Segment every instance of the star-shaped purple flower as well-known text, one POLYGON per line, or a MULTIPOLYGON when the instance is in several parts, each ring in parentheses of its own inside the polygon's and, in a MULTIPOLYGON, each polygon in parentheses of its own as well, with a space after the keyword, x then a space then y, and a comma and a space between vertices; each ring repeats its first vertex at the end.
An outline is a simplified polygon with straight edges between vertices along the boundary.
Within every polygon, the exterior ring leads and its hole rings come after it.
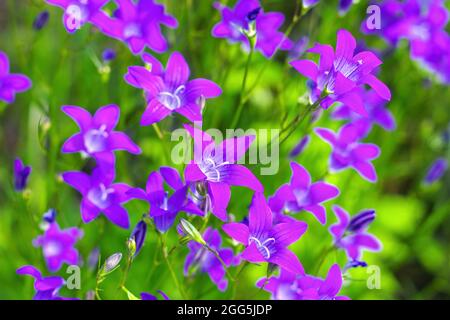
POLYGON ((396 129, 396 124, 393 114, 385 107, 386 103, 386 100, 381 99, 375 92, 362 90, 361 95, 364 101, 364 105, 367 112, 367 116, 362 116, 352 111, 352 110, 349 106, 344 104, 337 107, 332 114, 332 118, 338 120, 346 120, 353 123, 358 122, 363 122, 359 126, 364 130, 361 137, 365 137, 370 131, 372 127, 372 124, 376 124, 388 131, 392 131, 396 129))
POLYGON ((336 52, 331 45, 316 44, 313 48, 308 50, 308 52, 320 54, 320 61, 319 65, 310 60, 297 60, 290 63, 301 74, 310 79, 311 95, 311 99, 313 103, 320 101, 321 106, 326 109, 336 102, 341 102, 347 105, 354 111, 366 117, 368 112, 365 110, 362 98, 359 93, 359 88, 365 85, 369 85, 383 100, 391 100, 391 94, 389 88, 372 73, 382 62, 375 54, 369 51, 364 51, 354 55, 355 49, 357 45, 355 39, 349 31, 345 30, 339 30, 337 36, 336 52))
POLYGON ((185 117, 193 122, 198 121, 202 121, 202 109, 201 100, 218 97, 222 92, 219 86, 210 80, 200 78, 189 80, 190 74, 190 70, 188 65, 183 56, 177 52, 173 52, 169 59, 165 70, 157 59, 149 55, 144 55, 144 61, 149 65, 151 70, 144 67, 136 66, 129 67, 128 72, 125 76, 125 80, 131 85, 144 90, 148 105, 141 119, 141 125, 146 126, 160 121, 175 112, 185 117))
POLYGON ((181 211, 185 211, 196 214, 203 214, 187 197, 188 186, 183 183, 179 175, 178 171, 170 167, 161 167, 159 172, 155 171, 151 173, 148 178, 145 190, 138 188, 133 188, 127 192, 130 197, 146 201, 150 204, 150 215, 153 219, 156 227, 162 233, 166 232, 173 224, 177 215, 181 211), (175 191, 170 195, 164 188, 164 181, 175 191))
POLYGON ((78 30, 85 24, 89 22, 96 24, 97 21, 102 21, 102 17, 105 16, 105 13, 101 11, 102 7, 110 0, 45 0, 48 4, 60 7, 64 10, 63 21, 65 27, 68 33, 72 33, 78 30))
POLYGON ((282 269, 278 277, 264 278, 258 281, 257 286, 262 288, 264 284, 264 289, 272 294, 272 299, 277 300, 349 300, 349 298, 345 296, 338 296, 338 294, 341 289, 343 283, 341 270, 337 264, 334 264, 330 269, 325 279, 321 279, 310 275, 296 275, 282 269))
POLYGON ((339 194, 339 189, 332 185, 321 181, 313 183, 311 181, 311 177, 307 170, 302 166, 294 162, 291 162, 292 176, 290 183, 282 186, 277 190, 274 196, 270 199, 271 207, 279 207, 291 212, 299 212, 303 210, 307 211, 313 214, 321 224, 326 224, 326 211, 322 203, 337 197, 339 194))
POLYGON ((29 177, 31 173, 32 169, 31 166, 25 166, 23 162, 20 158, 16 158, 14 162, 13 170, 14 184, 14 188, 17 192, 21 192, 25 190, 27 186, 29 177))
POLYGON ((220 22, 215 25, 212 31, 213 36, 219 38, 225 38, 232 42, 242 43, 246 49, 250 48, 249 38, 245 33, 252 33, 251 29, 255 27, 256 37, 255 49, 259 50, 266 58, 271 58, 278 49, 283 50, 290 50, 294 44, 282 33, 278 31, 284 21, 284 14, 277 12, 264 13, 259 0, 239 0, 236 4, 233 9, 231 9, 219 3, 215 4, 216 9, 220 11, 222 18, 220 22), (254 23, 254 27, 250 26, 254 23))
POLYGON ((0 101, 3 101, 9 104, 14 102, 16 93, 24 92, 31 88, 32 84, 31 80, 27 76, 20 74, 16 74, 10 73, 10 68, 8 56, 4 52, 0 51, 0 101))
MULTIPOLYGON (((226 277, 226 271, 217 257, 204 246, 199 243, 191 240, 187 245, 189 249, 189 253, 186 258, 184 266, 184 273, 187 277, 192 270, 207 273, 213 283, 217 286, 220 291, 225 291, 228 285, 228 281, 226 277)), ((234 257, 232 249, 228 248, 221 248, 222 240, 220 234, 217 230, 208 227, 203 234, 203 238, 210 248, 215 249, 227 267, 237 263, 237 259, 234 257)))
POLYGON ((377 238, 366 231, 368 227, 375 219, 375 210, 365 210, 350 218, 349 214, 342 208, 338 206, 333 206, 333 211, 338 219, 338 223, 331 225, 329 229, 334 238, 334 242, 335 246, 344 250, 345 250, 348 257, 351 261, 359 260, 362 254, 362 250, 364 249, 372 251, 377 251, 381 250, 381 244, 377 238))
POLYGON ((129 219, 127 211, 123 208, 123 204, 131 199, 127 192, 132 188, 125 183, 113 183, 115 176, 114 167, 103 168, 99 166, 95 168, 90 176, 83 172, 72 171, 63 173, 62 176, 63 181, 77 190, 82 196, 80 208, 82 219, 84 223, 88 223, 97 218, 102 213, 113 223, 122 228, 128 229, 129 225, 129 219))
POLYGON ((337 172, 350 167, 357 171, 359 175, 368 181, 373 183, 377 181, 377 176, 374 165, 370 162, 379 157, 381 152, 379 147, 374 144, 359 143, 359 140, 363 131, 359 127, 352 124, 345 124, 336 135, 332 130, 324 128, 316 128, 315 133, 332 147, 332 152, 330 158, 329 168, 331 172, 337 172))
POLYGON ((63 106, 61 110, 74 120, 80 129, 80 132, 75 134, 65 141, 62 147, 62 153, 68 153, 81 152, 103 162, 112 163, 114 159, 113 151, 120 150, 124 150, 134 154, 140 154, 141 150, 125 133, 114 130, 119 120, 120 114, 120 108, 116 105, 109 105, 99 108, 93 117, 86 109, 76 106, 63 106))
POLYGON ((64 279, 62 277, 56 276, 43 277, 40 271, 33 266, 29 265, 21 267, 15 272, 20 275, 27 275, 31 276, 35 279, 34 286, 36 292, 32 300, 63 300, 68 298, 59 297, 58 293, 65 283, 64 279))
POLYGON ((162 53, 168 50, 168 46, 167 41, 164 37, 161 30, 161 25, 174 29, 178 27, 178 21, 172 16, 165 13, 165 6, 158 4, 153 0, 140 0, 136 1, 128 0, 115 0, 119 7, 114 14, 113 19, 104 15, 96 21, 95 25, 107 35, 122 41, 128 45, 133 54, 138 54, 144 50, 146 46, 155 52, 162 53))
POLYGON ((44 258, 46 261, 49 272, 55 272, 59 270, 65 262, 70 265, 76 265, 78 262, 78 252, 74 247, 77 241, 83 236, 83 232, 79 229, 75 227, 61 230, 56 222, 52 222, 44 234, 34 239, 33 244, 37 247, 42 247, 44 258))
POLYGON ((253 263, 259 263, 266 262, 277 265, 295 274, 304 274, 304 270, 297 256, 291 251, 286 248, 295 242, 306 232, 307 224, 304 222, 294 220, 274 225, 272 213, 262 193, 255 193, 249 212, 248 225, 241 223, 230 223, 223 225, 223 230, 232 238, 246 246, 245 250, 241 253, 241 258, 253 263))
POLYGON ((209 208, 214 215, 223 221, 227 221, 227 208, 231 195, 230 186, 243 186, 258 192, 263 192, 263 186, 250 170, 238 163, 245 154, 254 140, 254 136, 248 136, 226 139, 216 145, 212 137, 206 133, 188 125, 184 125, 185 128, 194 140, 194 160, 185 168, 185 176, 186 182, 196 184, 196 189, 203 192, 202 196, 207 195, 207 199, 209 208))

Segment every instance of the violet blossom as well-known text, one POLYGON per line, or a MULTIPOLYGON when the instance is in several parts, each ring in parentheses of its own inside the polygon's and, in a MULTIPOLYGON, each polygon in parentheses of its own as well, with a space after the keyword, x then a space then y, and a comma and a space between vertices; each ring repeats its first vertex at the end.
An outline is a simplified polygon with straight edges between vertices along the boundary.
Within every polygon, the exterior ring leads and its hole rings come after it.
POLYGON ((136 257, 142 248, 144 244, 147 232, 147 225, 145 221, 141 219, 136 225, 130 237, 135 243, 134 257, 136 257))
POLYGON ((148 65, 149 69, 144 67, 136 66, 129 67, 125 79, 130 85, 144 90, 147 102, 147 107, 141 119, 141 125, 146 126, 160 121, 175 112, 185 117, 193 122, 198 121, 202 121, 202 100, 218 97, 222 92, 219 86, 210 80, 200 78, 189 80, 190 74, 190 69, 182 54, 178 52, 174 52, 170 56, 165 70, 159 61, 148 54, 143 56, 144 60, 148 65))
POLYGON ((303 137, 299 142, 292 150, 289 155, 290 158, 294 158, 300 155, 308 145, 310 141, 310 137, 311 136, 307 135, 303 137))
POLYGON ((33 245, 37 247, 42 247, 44 258, 46 262, 48 270, 51 272, 55 272, 61 269, 62 265, 66 263, 70 265, 76 265, 78 262, 78 252, 74 247, 76 243, 83 235, 82 230, 74 227, 61 230, 57 222, 54 222, 49 225, 49 228, 45 231, 43 235, 36 237, 33 241, 33 245))
POLYGON ((238 164, 243 157, 254 140, 254 136, 249 136, 237 137, 223 140, 220 144, 216 144, 212 137, 199 129, 186 125, 185 128, 194 140, 194 160, 186 166, 185 173, 186 182, 194 184, 204 198, 206 195, 207 207, 215 216, 224 221, 227 221, 227 208, 231 195, 230 186, 243 186, 258 192, 263 192, 263 186, 249 169, 242 165, 238 164))
POLYGON ((267 262, 278 266, 295 274, 304 274, 304 270, 297 256, 291 251, 286 248, 295 242, 306 232, 307 226, 305 222, 293 220, 274 225, 272 212, 268 205, 262 193, 255 193, 249 210, 248 225, 243 223, 226 223, 222 228, 228 236, 243 244, 245 248, 241 255, 241 258, 253 263, 258 263, 267 262))
POLYGON ((249 37, 255 36, 256 40, 255 49, 260 51, 266 58, 271 58, 278 49, 283 50, 290 50, 292 47, 292 43, 284 34, 278 30, 282 25, 284 21, 284 14, 277 12, 271 12, 265 13, 263 10, 259 0, 239 0, 232 9, 219 3, 215 3, 215 8, 220 11, 222 18, 220 22, 215 25, 212 31, 212 35, 217 38, 225 38, 234 43, 239 42, 247 49, 251 47, 249 37))
POLYGON ((329 162, 329 168, 330 172, 338 172, 347 168, 353 168, 360 176, 368 181, 373 183, 377 181, 377 174, 371 161, 379 157, 381 152, 379 147, 374 144, 360 143, 361 134, 364 130, 350 123, 342 126, 337 134, 332 131, 332 130, 324 128, 316 128, 315 133, 332 147, 332 151, 329 162))
POLYGON ((32 170, 31 166, 25 166, 23 162, 20 158, 16 158, 14 162, 13 170, 14 186, 15 191, 20 192, 24 191, 26 189, 28 182, 28 180, 32 170))
MULTIPOLYGON (((140 296, 141 296, 141 300, 158 300, 158 298, 154 295, 144 292, 142 292, 140 296)), ((163 291, 159 290, 157 292, 159 293, 164 300, 170 300, 169 298, 163 291)))
POLYGON ((337 223, 330 226, 329 230, 333 237, 335 246, 344 250, 351 261, 360 260, 363 250, 377 251, 381 250, 381 244, 377 238, 367 232, 367 228, 375 219, 375 210, 364 210, 350 218, 349 214, 342 208, 338 206, 333 206, 333 211, 338 219, 337 223))
POLYGON ((10 68, 8 56, 4 52, 0 51, 0 101, 3 101, 9 104, 14 102, 16 93, 24 92, 31 88, 32 84, 31 80, 26 76, 22 74, 18 74, 10 73, 10 68))
POLYGON ((46 10, 43 11, 37 15, 33 23, 33 29, 38 31, 45 27, 45 26, 48 22, 50 15, 48 11, 46 10))
POLYGON ((311 103, 319 103, 322 108, 326 109, 336 102, 344 103, 354 111, 366 117, 368 112, 365 110, 362 98, 359 93, 360 88, 368 84, 383 100, 391 100, 391 94, 389 88, 373 74, 374 70, 383 63, 375 54, 369 51, 365 51, 354 54, 357 45, 355 39, 349 31, 345 30, 340 30, 337 34, 337 43, 335 52, 330 45, 317 44, 312 48, 307 51, 321 55, 319 65, 310 60, 297 60, 290 63, 299 73, 310 79, 311 95, 311 103))
POLYGON ((428 185, 432 184, 441 178, 445 173, 448 167, 448 161, 444 158, 437 158, 433 163, 428 170, 426 175, 424 179, 424 183, 428 185))

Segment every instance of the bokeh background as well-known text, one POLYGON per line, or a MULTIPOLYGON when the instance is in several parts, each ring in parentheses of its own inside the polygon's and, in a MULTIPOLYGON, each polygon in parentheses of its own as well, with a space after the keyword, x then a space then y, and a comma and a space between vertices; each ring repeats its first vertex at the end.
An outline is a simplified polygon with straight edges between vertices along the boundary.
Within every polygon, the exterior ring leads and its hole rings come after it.
MULTIPOLYGON (((73 189, 61 182, 58 175, 63 171, 90 168, 93 164, 77 155, 61 155, 60 148, 65 139, 76 131, 76 125, 59 110, 63 104, 78 105, 94 111, 101 106, 114 103, 121 107, 121 117, 118 129, 128 132, 144 151, 139 158, 123 152, 117 153, 117 180, 143 187, 148 173, 162 165, 173 165, 167 155, 174 143, 170 143, 170 131, 181 126, 183 119, 175 117, 160 124, 165 137, 161 140, 151 127, 138 127, 138 120, 145 105, 141 92, 125 83, 123 77, 129 65, 142 65, 140 58, 132 55, 125 45, 103 35, 90 25, 71 35, 67 34, 62 24, 62 11, 37 0, 0 0, 0 50, 9 54, 12 71, 28 75, 33 81, 32 89, 20 95, 12 105, 0 105, 0 299, 30 299, 33 294, 32 280, 16 275, 15 269, 29 263, 45 270, 41 249, 34 248, 31 240, 41 233, 35 224, 49 208, 56 208, 61 227, 81 226, 86 234, 77 246, 84 261, 95 247, 99 247, 102 259, 116 252, 126 253, 125 241, 132 230, 122 230, 102 218, 82 226, 79 211, 79 196, 73 189), (12 181, 12 163, 17 155, 33 167, 28 190, 22 194, 14 192, 12 181), (32 29, 34 20, 44 10, 49 10, 49 23, 40 30, 32 29), (101 55, 105 48, 113 48, 118 55, 110 64, 102 64, 101 55)), ((428 168, 437 157, 450 157, 448 137, 450 94, 449 87, 436 82, 411 59, 407 42, 385 55, 380 77, 391 89, 394 97, 388 106, 397 121, 397 129, 389 133, 376 126, 366 140, 382 147, 382 156, 374 162, 379 176, 378 184, 367 183, 351 170, 327 176, 327 180, 342 189, 340 197, 328 203, 328 225, 335 221, 329 205, 338 203, 353 214, 365 208, 376 208, 377 218, 369 230, 383 242, 383 252, 364 254, 364 261, 381 269, 381 288, 372 290, 367 288, 366 281, 369 274, 360 268, 349 271, 342 293, 354 299, 450 299, 450 176, 448 172, 440 181, 425 187, 422 182, 428 168)), ((204 128, 228 129, 238 102, 246 58, 239 46, 210 36, 211 28, 220 18, 209 0, 164 0, 167 10, 179 20, 179 29, 164 31, 172 46, 168 53, 156 56, 165 62, 172 49, 182 52, 191 66, 191 76, 211 79, 222 86, 224 93, 221 97, 208 101, 204 118, 204 128)), ((287 53, 280 52, 270 61, 255 53, 249 75, 249 83, 257 83, 238 125, 243 128, 279 128, 282 107, 295 115, 296 100, 306 92, 305 79, 287 65, 287 53)), ((305 15, 293 30, 292 39, 309 36, 311 46, 315 41, 335 45, 337 29, 345 28, 370 47, 385 53, 387 47, 378 37, 363 35, 359 30, 366 13, 367 1, 359 1, 344 18, 337 14, 337 1, 326 0, 305 15)), ((126 287, 136 295, 143 291, 153 293, 161 289, 172 298, 180 298, 162 258, 156 235, 151 230, 142 251, 132 264, 126 287)), ((317 271, 320 254, 332 241, 328 231, 309 214, 296 215, 309 223, 308 233, 293 247, 309 274, 317 271)), ((186 287, 190 298, 211 299, 229 299, 233 291, 218 292, 205 274, 190 278, 182 278, 182 267, 188 250, 182 246, 171 257, 179 278, 186 287)), ((255 170, 270 195, 290 178, 289 153, 305 133, 301 126, 280 149, 280 171, 275 176, 262 176, 255 170)), ((313 134, 310 145, 296 160, 307 168, 316 180, 326 171, 330 148, 313 134)), ((237 298, 268 298, 269 294, 258 290, 253 284, 266 272, 265 267, 249 266, 240 277, 237 287, 237 298)), ((239 220, 246 215, 252 193, 243 188, 234 188, 229 209, 239 220)), ((127 299, 126 295, 117 289, 124 263, 102 283, 102 297, 112 299, 127 299)), ((81 289, 63 294, 83 298, 95 285, 95 272, 83 263, 81 289)), ((292 18, 296 1, 263 1, 265 11, 283 11, 286 17, 285 29, 292 18)), ((126 204, 133 226, 148 209, 143 203, 133 201, 126 204)), ((345 255, 341 253, 329 255, 319 272, 321 277, 334 262, 345 263, 345 255)), ((315 125, 336 129, 343 123, 333 120, 325 113, 315 125)), ((178 237, 174 228, 169 233, 169 245, 177 244, 178 237)), ((218 219, 211 219, 211 224, 219 228, 218 219)), ((225 245, 233 245, 225 235, 225 245)), ((67 278, 64 267, 59 274, 67 278)))

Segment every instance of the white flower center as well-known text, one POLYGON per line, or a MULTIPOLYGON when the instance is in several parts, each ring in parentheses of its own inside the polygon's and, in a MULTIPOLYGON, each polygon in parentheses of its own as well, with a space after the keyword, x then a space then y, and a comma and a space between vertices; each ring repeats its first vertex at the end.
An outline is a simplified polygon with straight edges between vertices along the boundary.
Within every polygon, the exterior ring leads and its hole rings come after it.
POLYGON ((109 135, 106 131, 106 125, 102 125, 99 129, 93 129, 88 131, 84 136, 84 143, 87 150, 90 153, 100 152, 105 150, 106 146, 106 141, 109 135))
POLYGON ((111 200, 111 199, 110 195, 114 194, 114 189, 110 188, 106 188, 104 184, 100 184, 99 187, 91 189, 88 193, 88 199, 97 207, 103 210, 104 209, 110 206, 111 200))
POLYGON ((179 108, 181 106, 182 102, 180 96, 185 91, 185 87, 184 85, 180 85, 173 93, 166 91, 160 92, 158 96, 158 101, 170 110, 174 110, 179 108))
POLYGON ((265 259, 270 259, 271 255, 271 251, 269 247, 275 243, 275 239, 271 237, 272 238, 268 238, 262 242, 257 238, 252 236, 250 236, 249 239, 249 244, 254 243, 256 244, 258 250, 262 255, 265 259))

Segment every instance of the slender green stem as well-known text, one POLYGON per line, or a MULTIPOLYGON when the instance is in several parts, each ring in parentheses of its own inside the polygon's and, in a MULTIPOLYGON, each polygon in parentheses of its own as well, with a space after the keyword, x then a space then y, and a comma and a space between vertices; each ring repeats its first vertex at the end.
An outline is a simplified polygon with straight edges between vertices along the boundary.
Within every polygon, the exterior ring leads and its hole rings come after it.
POLYGON ((232 300, 235 300, 236 299, 237 291, 237 287, 239 278, 241 274, 249 263, 246 261, 244 261, 244 262, 239 269, 234 277, 233 282, 233 286, 232 290, 233 292, 232 296, 232 300))
POLYGON ((330 246, 332 247, 325 248, 322 252, 319 262, 318 267, 317 265, 316 273, 315 273, 318 277, 321 268, 326 260, 329 254, 335 250, 335 246, 330 246))

